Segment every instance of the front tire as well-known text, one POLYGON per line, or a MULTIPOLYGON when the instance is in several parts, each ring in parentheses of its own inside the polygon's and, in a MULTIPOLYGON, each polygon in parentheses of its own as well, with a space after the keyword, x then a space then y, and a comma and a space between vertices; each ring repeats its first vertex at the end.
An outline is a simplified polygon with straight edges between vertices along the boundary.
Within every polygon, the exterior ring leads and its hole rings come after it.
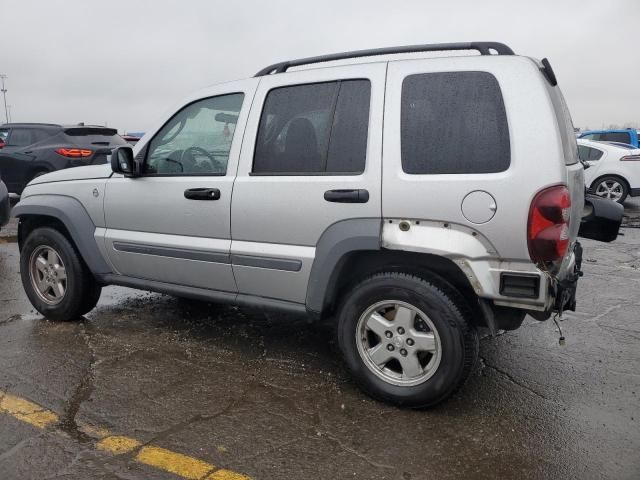
POLYGON ((27 296, 36 310, 49 319, 58 320, 76 320, 95 307, 100 297, 101 289, 83 262, 78 253, 66 237, 58 231, 49 227, 42 227, 36 229, 29 234, 22 247, 20 262, 22 283, 27 296))
POLYGON ((436 277, 429 280, 398 272, 386 272, 369 277, 355 287, 341 305, 338 321, 338 341, 348 368, 355 379, 365 391, 375 398, 389 403, 416 408, 433 406, 445 400, 461 387, 470 374, 477 359, 479 343, 476 329, 471 325, 469 307, 457 291, 436 277))

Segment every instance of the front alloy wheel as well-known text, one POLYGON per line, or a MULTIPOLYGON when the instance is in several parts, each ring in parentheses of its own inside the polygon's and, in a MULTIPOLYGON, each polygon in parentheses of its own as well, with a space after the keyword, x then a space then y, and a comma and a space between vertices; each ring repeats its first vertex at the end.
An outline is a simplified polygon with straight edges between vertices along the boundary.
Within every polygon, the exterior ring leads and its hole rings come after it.
POLYGON ((43 302, 49 305, 58 305, 63 299, 66 291, 67 283, 66 269, 62 260, 58 252, 49 246, 41 245, 36 248, 31 254, 29 262, 30 267, 29 270, 31 282, 34 290, 43 302))
POLYGON ((36 228, 26 235, 20 253, 20 270, 23 287, 29 299, 38 312, 51 320, 78 320, 95 306, 100 297, 101 287, 88 269, 75 247, 61 231, 48 226, 36 228))

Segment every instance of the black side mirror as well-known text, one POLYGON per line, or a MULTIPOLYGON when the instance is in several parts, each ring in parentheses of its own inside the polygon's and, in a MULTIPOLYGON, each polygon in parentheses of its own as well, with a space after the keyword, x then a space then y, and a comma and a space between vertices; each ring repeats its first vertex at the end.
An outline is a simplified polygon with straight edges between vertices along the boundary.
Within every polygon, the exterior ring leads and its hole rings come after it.
POLYGON ((623 218, 624 210, 623 206, 612 200, 604 198, 588 193, 585 197, 585 209, 579 230, 578 236, 603 242, 612 242, 617 238, 620 226, 623 218))
POLYGON ((138 166, 133 153, 131 146, 126 145, 124 146, 119 146, 112 150, 111 157, 111 164, 112 170, 116 173, 120 173, 128 177, 134 177, 139 176, 138 166))

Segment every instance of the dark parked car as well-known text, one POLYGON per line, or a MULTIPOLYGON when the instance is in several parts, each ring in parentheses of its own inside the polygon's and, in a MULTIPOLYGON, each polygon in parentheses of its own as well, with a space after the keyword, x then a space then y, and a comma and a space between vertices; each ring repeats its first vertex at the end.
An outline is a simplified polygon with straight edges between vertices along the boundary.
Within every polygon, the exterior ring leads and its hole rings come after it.
POLYGON ((8 191, 0 176, 0 228, 8 222, 10 214, 10 203, 8 191))
POLYGON ((53 171, 71 167, 106 163, 108 154, 115 146, 126 145, 126 141, 120 137, 115 129, 99 126, 86 126, 82 124, 69 126, 33 123, 9 123, 0 126, 0 173, 10 193, 20 194, 29 181, 40 175, 53 171))

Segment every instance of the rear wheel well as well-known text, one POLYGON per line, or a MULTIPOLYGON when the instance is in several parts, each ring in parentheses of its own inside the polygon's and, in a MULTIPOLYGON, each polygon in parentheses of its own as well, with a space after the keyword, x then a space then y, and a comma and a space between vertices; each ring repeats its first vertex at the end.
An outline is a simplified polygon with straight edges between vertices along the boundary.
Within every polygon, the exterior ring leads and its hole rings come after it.
MULTIPOLYGON (((425 278, 436 276, 457 290, 464 298, 473 312, 478 302, 478 298, 466 276, 458 266, 451 260, 437 255, 402 251, 384 250, 374 251, 356 251, 344 256, 334 270, 329 283, 330 287, 325 296, 323 312, 323 317, 327 317, 334 313, 342 297, 346 294, 358 283, 365 278, 377 273, 392 271, 410 274, 425 278)), ((475 325, 484 326, 484 320, 481 314, 474 318, 475 325)))

